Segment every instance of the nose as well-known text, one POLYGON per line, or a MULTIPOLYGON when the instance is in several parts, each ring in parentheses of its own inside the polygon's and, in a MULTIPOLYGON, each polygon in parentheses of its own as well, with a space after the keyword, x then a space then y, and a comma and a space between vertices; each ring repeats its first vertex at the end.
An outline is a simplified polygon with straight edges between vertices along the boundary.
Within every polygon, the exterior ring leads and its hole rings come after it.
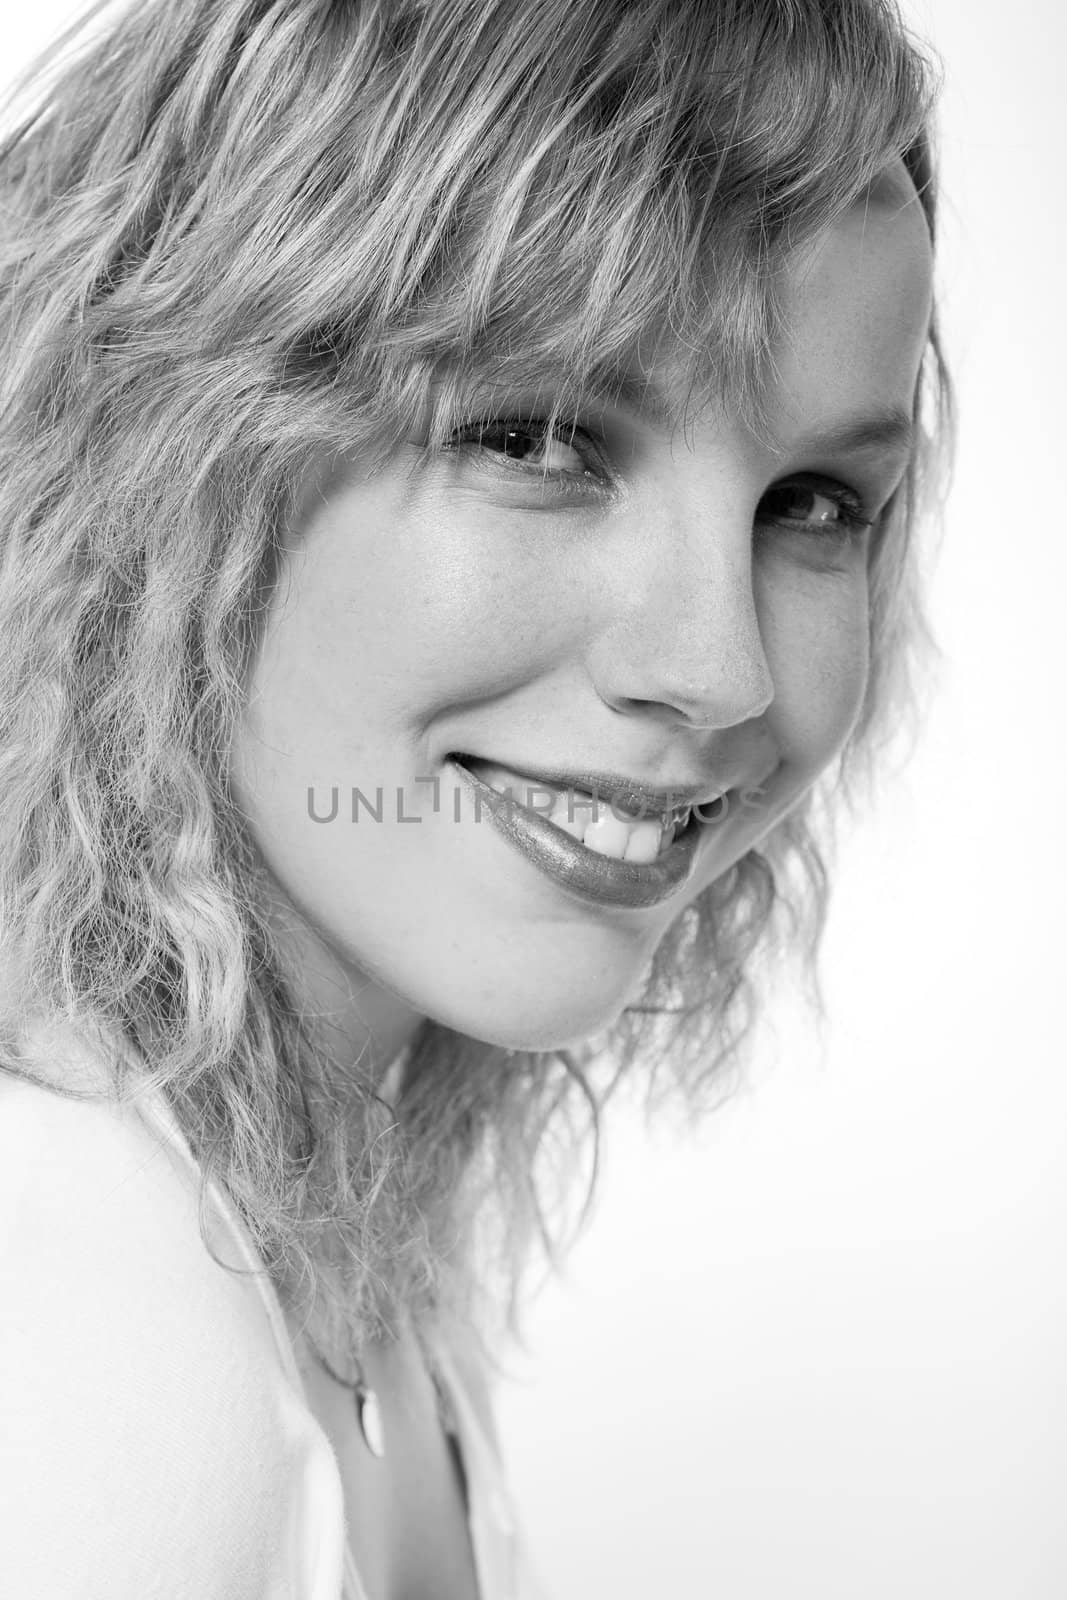
POLYGON ((588 659, 599 696, 616 711, 642 711, 661 721, 708 729, 732 727, 759 717, 773 701, 774 686, 757 613, 752 557, 752 509, 738 492, 728 499, 697 484, 661 492, 629 510, 618 544, 613 542, 611 572, 598 574, 598 598, 593 602, 610 620, 598 633, 588 659))

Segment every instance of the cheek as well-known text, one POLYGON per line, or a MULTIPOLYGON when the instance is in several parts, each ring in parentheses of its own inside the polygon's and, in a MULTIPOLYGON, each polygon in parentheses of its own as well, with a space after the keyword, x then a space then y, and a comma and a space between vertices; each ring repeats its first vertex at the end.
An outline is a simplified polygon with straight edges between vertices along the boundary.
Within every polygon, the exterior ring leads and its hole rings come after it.
POLYGON ((760 612, 764 643, 775 686, 775 698, 769 713, 785 761, 809 779, 830 762, 845 743, 862 709, 869 666, 869 595, 865 561, 859 557, 847 570, 779 574, 760 586, 760 612))
POLYGON ((297 576, 295 603, 279 621, 274 637, 273 682, 302 705, 299 713, 315 722, 345 722, 354 738, 361 726, 414 719, 458 687, 472 663, 499 655, 501 635, 515 634, 507 584, 494 581, 492 573, 454 559, 447 540, 426 541, 416 550, 402 533, 364 530, 361 537, 337 539, 330 528, 308 549, 297 576))
POLYGON ((257 674, 258 719, 268 745, 287 750, 318 770, 324 751, 380 760, 383 744, 399 734, 418 738, 435 717, 458 704, 518 687, 556 658, 576 624, 561 600, 559 565, 536 537, 519 538, 506 513, 478 518, 432 504, 414 509, 366 493, 340 498, 299 543, 281 589, 286 597, 270 629, 257 674))
POLYGON ((336 641, 337 652, 355 651, 360 681, 374 680, 373 702, 389 719, 414 715, 427 720, 456 703, 488 693, 501 694, 522 685, 556 659, 573 635, 575 624, 571 585, 561 583, 559 551, 515 524, 506 511, 464 515, 462 505, 430 510, 425 521, 395 529, 385 551, 366 563, 356 550, 354 565, 367 579, 355 594, 349 582, 347 629, 336 641), (358 623, 360 641, 350 638, 358 623))

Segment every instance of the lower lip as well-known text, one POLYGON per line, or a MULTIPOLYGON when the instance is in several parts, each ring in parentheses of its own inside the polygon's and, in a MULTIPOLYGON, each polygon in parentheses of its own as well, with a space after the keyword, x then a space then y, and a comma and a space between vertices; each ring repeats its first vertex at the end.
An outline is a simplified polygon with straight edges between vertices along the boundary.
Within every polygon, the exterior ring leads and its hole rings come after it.
POLYGON ((622 861, 592 851, 541 815, 516 802, 501 805, 502 795, 453 758, 449 762, 481 805, 481 814, 524 856, 561 887, 585 901, 635 908, 656 906, 678 892, 692 875, 702 838, 702 827, 695 816, 685 831, 653 862, 645 864, 622 861))

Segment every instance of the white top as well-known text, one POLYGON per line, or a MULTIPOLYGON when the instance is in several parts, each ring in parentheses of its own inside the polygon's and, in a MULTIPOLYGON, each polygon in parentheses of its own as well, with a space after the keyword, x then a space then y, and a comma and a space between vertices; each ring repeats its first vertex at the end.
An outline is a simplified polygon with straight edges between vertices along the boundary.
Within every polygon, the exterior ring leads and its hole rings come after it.
MULTIPOLYGON (((123 1106, 104 1100, 74 1101, 0 1070, 0 1568, 4 1592, 34 1600, 368 1600, 346 1539, 343 1486, 334 1450, 308 1404, 285 1317, 250 1236, 228 1199, 212 1184, 210 1235, 215 1252, 230 1264, 259 1268, 259 1277, 237 1276, 213 1262, 201 1239, 197 1211, 199 1170, 171 1109, 160 1095, 123 1106)), ((470 1523, 481 1600, 537 1600, 542 1592, 523 1555, 498 1459, 446 1354, 440 1353, 469 1485, 470 1523)), ((86 1044, 53 1027, 39 1047, 64 1084, 98 1082, 100 1068, 86 1044)))

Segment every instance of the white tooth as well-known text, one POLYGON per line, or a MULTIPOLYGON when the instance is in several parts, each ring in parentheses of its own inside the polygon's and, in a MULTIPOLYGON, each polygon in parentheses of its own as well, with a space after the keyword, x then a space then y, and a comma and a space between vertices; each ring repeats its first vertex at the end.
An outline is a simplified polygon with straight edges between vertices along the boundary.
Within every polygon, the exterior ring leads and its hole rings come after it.
POLYGON ((553 822, 558 819, 581 822, 585 826, 591 818, 590 808, 582 803, 584 797, 571 790, 557 790, 555 796, 551 814, 553 822))
POLYGON ((506 769, 486 763, 478 766, 477 775, 497 793, 503 796, 510 796, 513 803, 521 804, 525 802, 525 785, 530 781, 521 779, 506 769))
POLYGON ((515 784, 516 777, 505 769, 486 762, 478 762, 475 769, 482 780, 494 788, 501 789, 508 784, 515 784))
POLYGON ((655 860, 660 852, 660 844, 663 837, 663 830, 658 822, 641 822, 632 828, 626 845, 624 859, 635 863, 646 864, 655 860))
POLYGON ((577 841, 582 842, 588 823, 576 815, 574 819, 569 821, 565 805, 561 811, 554 809, 550 820, 559 828, 577 841))
POLYGON ((590 811, 579 806, 578 799, 571 790, 569 797, 567 792, 559 791, 557 795, 550 814, 550 821, 580 843, 590 820, 590 811))
POLYGON ((625 850, 631 835, 631 827, 617 818, 608 810, 601 810, 598 822, 589 822, 584 831, 583 844, 592 851, 619 859, 623 859, 625 850))

